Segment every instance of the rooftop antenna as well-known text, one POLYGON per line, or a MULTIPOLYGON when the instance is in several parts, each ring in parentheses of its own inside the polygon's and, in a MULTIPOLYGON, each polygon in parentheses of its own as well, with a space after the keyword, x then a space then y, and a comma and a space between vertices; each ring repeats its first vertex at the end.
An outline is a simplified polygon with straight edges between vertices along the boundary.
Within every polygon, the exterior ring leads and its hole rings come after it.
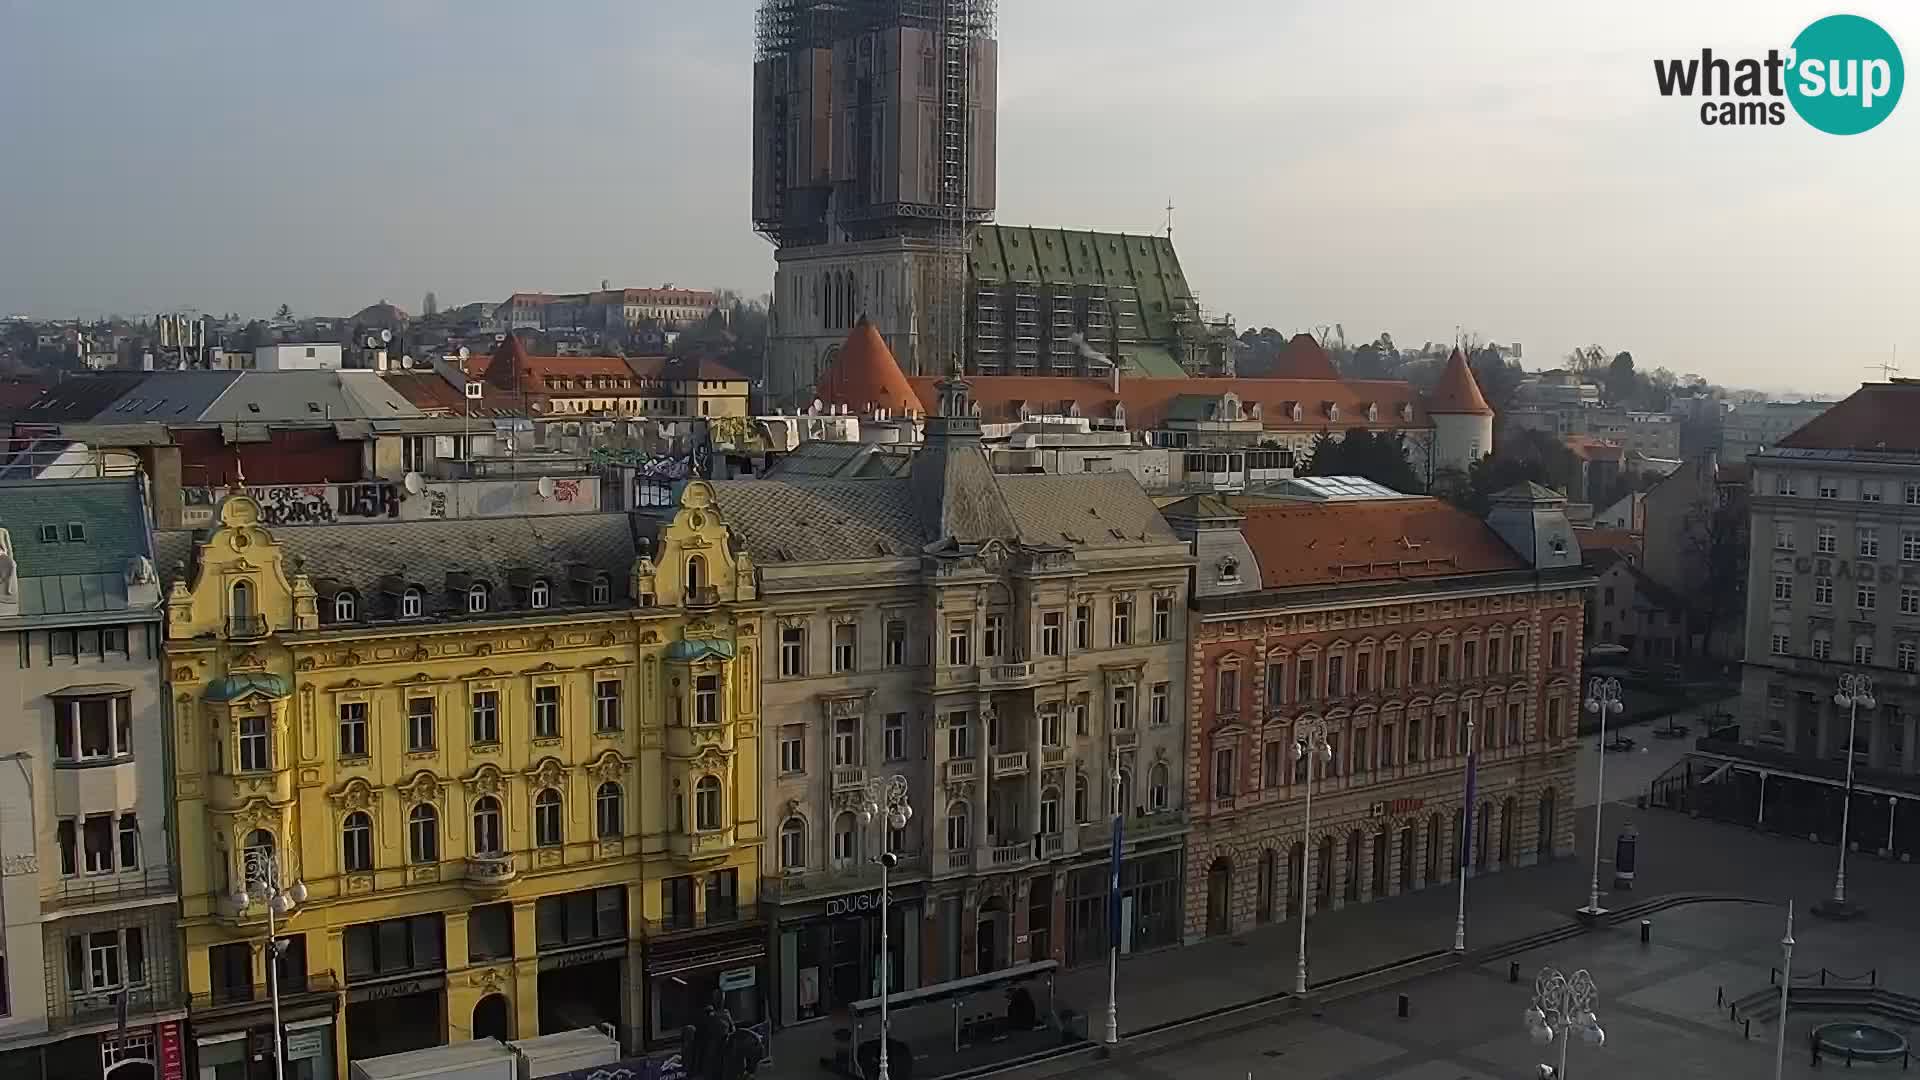
POLYGON ((1889 359, 1880 363, 1867 365, 1868 370, 1876 370, 1880 372, 1882 381, 1891 382, 1900 372, 1896 343, 1892 349, 1889 359))
POLYGON ((1170 196, 1165 208, 1166 213, 1165 224, 1165 235, 1170 243, 1173 235, 1173 223, 1175 204, 1170 196))

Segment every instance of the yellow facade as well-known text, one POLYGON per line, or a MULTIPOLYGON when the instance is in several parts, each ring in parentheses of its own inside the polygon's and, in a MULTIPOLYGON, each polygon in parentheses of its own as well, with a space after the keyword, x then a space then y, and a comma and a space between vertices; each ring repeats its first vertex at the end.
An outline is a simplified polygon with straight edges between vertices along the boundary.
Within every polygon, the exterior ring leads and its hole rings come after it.
MULTIPOLYGON (((307 898, 279 927, 282 935, 304 935, 307 1002, 338 990, 329 1074, 344 1075, 350 1031, 345 1002, 380 1000, 379 980, 350 985, 349 927, 432 913, 444 914, 443 1041, 472 1039, 476 1006, 493 994, 504 997, 511 1038, 540 1034, 540 898, 613 886, 625 890, 619 1016, 632 1044, 645 1043, 643 951, 681 927, 706 925, 707 878, 732 870, 740 920, 755 918, 761 819, 758 802, 758 610, 751 562, 733 552, 706 485, 697 483, 602 605, 464 613, 444 619, 330 620, 320 537, 339 529, 382 529, 384 525, 322 526, 301 538, 316 555, 301 567, 288 557, 286 540, 260 526, 259 506, 243 493, 226 496, 186 578, 170 585, 166 661, 174 719, 176 823, 188 981, 196 1003, 220 999, 217 977, 234 982, 231 943, 252 942, 251 981, 264 987, 265 907, 232 899, 244 872, 243 849, 269 838, 282 883, 302 882, 307 898), (474 963, 467 920, 476 905, 511 904, 512 956, 474 963), (690 878, 694 912, 669 913, 663 888, 690 878)), ((405 574, 410 553, 395 547, 393 573, 405 574)), ((524 553, 536 573, 549 552, 524 553)))

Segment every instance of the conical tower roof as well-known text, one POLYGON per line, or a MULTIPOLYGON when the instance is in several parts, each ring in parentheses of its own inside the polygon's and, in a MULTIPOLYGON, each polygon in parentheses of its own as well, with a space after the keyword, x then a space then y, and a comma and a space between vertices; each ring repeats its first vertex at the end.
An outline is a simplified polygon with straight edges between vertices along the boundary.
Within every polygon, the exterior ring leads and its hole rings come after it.
POLYGON ((1338 380, 1340 375, 1327 350, 1309 334, 1300 333, 1293 336, 1277 355, 1273 368, 1268 377, 1289 379, 1338 380))
POLYGON ((816 389, 817 396, 824 404, 845 406, 857 413, 874 408, 883 408, 896 413, 918 413, 924 410, 891 351, 870 320, 861 316, 833 361, 822 375, 816 389))
POLYGON ((1493 411, 1482 394, 1462 350, 1455 348, 1449 356, 1446 367, 1434 388, 1427 396, 1426 411, 1430 414, 1452 414, 1493 415, 1493 411))
POLYGON ((494 387, 509 390, 521 389, 528 374, 528 356, 517 335, 509 330, 497 345, 484 372, 484 382, 494 387))

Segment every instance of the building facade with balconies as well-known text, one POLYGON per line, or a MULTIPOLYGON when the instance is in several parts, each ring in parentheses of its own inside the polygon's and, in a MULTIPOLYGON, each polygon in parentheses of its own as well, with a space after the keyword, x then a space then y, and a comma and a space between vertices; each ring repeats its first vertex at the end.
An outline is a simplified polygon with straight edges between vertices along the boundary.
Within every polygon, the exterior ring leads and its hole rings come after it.
POLYGON ((763 786, 768 828, 763 863, 777 971, 776 1017, 787 1025, 825 1016, 879 989, 878 854, 891 850, 902 860, 890 887, 891 987, 913 988, 1047 958, 1071 964, 1106 956, 1111 815, 1117 805, 1127 817, 1124 918, 1132 928, 1127 949, 1178 943, 1184 792, 1181 764, 1188 552, 1129 474, 995 476, 988 463, 965 381, 942 382, 939 406, 907 476, 853 480, 765 479, 714 484, 720 509, 759 567, 765 612, 763 786), (904 776, 913 813, 905 830, 861 819, 869 781, 904 776))
POLYGON ((159 1076, 162 1056, 181 1049, 186 1012, 176 939, 177 895, 167 828, 169 753, 160 671, 161 591, 154 569, 146 503, 139 480, 35 480, 0 485, 0 649, 18 661, 0 698, 0 971, 0 1074, 136 1080, 159 1076))
POLYGON ((766 932, 753 921, 758 881, 757 738, 755 603, 750 561, 738 559, 696 484, 679 513, 661 521, 642 552, 626 515, 597 514, 266 529, 258 500, 235 492, 219 501, 210 531, 159 535, 167 566, 167 679, 173 706, 184 950, 201 1075, 216 1080, 271 1066, 265 905, 236 903, 248 865, 270 860, 285 883, 302 882, 307 897, 279 922, 286 945, 278 964, 290 1076, 342 1076, 349 1060, 492 1035, 513 1039, 606 1022, 634 1049, 673 1040, 713 989, 746 983, 728 1002, 747 1021, 757 1011, 766 932))
POLYGON ((1227 935, 1291 917, 1454 880, 1461 863, 1469 718, 1477 724, 1477 793, 1472 822, 1471 873, 1524 864, 1572 851, 1572 803, 1584 599, 1591 582, 1557 494, 1528 484, 1497 496, 1486 522, 1433 498, 1371 495, 1321 503, 1205 498, 1174 505, 1166 513, 1199 549, 1186 691, 1189 695, 1186 938, 1227 935), (1295 739, 1324 723, 1332 759, 1313 766, 1312 835, 1303 835, 1307 765, 1293 754, 1295 739))

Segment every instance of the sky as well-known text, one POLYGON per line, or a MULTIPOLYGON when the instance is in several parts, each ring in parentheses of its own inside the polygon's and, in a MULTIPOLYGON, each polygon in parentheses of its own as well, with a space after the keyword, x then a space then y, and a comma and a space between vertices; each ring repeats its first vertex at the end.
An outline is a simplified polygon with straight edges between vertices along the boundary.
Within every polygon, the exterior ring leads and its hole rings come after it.
MULTIPOLYGON (((1658 96, 1653 59, 1785 49, 1805 24, 1840 9, 1874 18, 1920 62, 1920 4, 1861 0, 1847 10, 1797 2, 1430 3, 1371 0, 1000 0, 999 221, 1155 232, 1172 201, 1176 251, 1202 304, 1245 325, 1297 330, 1338 323, 1355 342, 1389 331, 1400 345, 1453 340, 1457 329, 1522 346, 1530 368, 1590 343, 1730 385, 1842 394, 1899 352, 1920 375, 1920 90, 1872 132, 1837 138, 1805 126, 1705 128, 1696 102, 1658 96)), ((236 0, 0 0, 0 312, 59 317, 172 310, 346 314, 382 298, 414 311, 430 289, 443 306, 533 291, 662 284, 768 291, 773 252, 748 223, 752 0, 549 0, 340 0, 295 5, 236 0)))

